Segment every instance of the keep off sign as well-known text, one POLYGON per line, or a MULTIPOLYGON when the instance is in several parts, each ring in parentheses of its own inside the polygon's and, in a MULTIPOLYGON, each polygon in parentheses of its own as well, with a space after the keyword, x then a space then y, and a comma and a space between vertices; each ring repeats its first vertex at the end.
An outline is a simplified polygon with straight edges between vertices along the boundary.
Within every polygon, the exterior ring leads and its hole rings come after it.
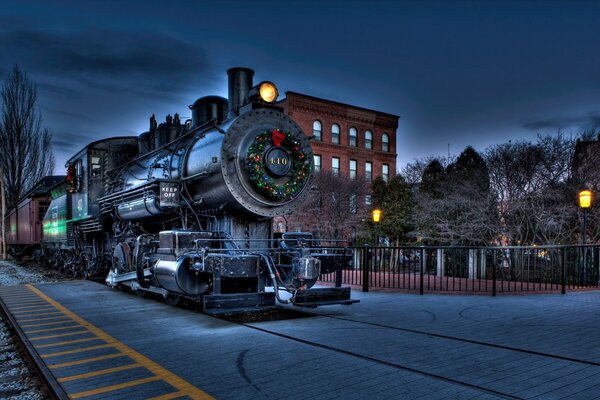
POLYGON ((161 206, 166 207, 174 207, 179 206, 180 198, 179 190, 179 186, 177 183, 169 182, 160 182, 160 194, 159 198, 161 206))

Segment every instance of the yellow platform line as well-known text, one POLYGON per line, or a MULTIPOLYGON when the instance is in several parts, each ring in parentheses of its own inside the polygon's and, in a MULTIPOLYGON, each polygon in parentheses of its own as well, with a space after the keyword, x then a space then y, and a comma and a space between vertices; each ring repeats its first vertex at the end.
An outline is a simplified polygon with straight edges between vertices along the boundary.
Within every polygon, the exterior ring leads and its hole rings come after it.
POLYGON ((99 345, 81 348, 70 350, 62 351, 53 353, 41 354, 42 359, 43 358, 48 358, 63 355, 73 354, 92 350, 115 347, 109 344, 101 344, 103 345, 99 345))
POLYGON ((32 307, 30 308, 37 307, 52 307, 48 303, 44 301, 40 302, 36 302, 28 301, 29 302, 22 303, 20 302, 17 304, 12 305, 8 304, 7 305, 11 311, 16 310, 20 311, 20 309, 27 307, 32 307))
POLYGON ((21 290, 19 291, 7 292, 5 291, 0 293, 1 296, 8 296, 7 300, 31 299, 35 299, 36 297, 30 293, 25 291, 26 290, 21 290))
POLYGON ((14 315, 27 315, 32 313, 47 312, 52 312, 56 309, 50 306, 45 306, 43 307, 38 307, 32 308, 25 310, 21 310, 9 309, 10 313, 14 315))
POLYGON ((51 317, 43 318, 18 318, 19 323, 20 322, 24 322, 35 321, 37 322, 40 321, 55 320, 61 318, 67 318, 68 321, 68 317, 64 315, 64 312, 63 315, 59 315, 51 317))
POLYGON ((49 369, 56 369, 89 363, 97 361, 101 361, 114 358, 123 357, 128 357, 123 354, 119 353, 114 353, 105 355, 78 360, 66 362, 55 364, 48 364, 49 369))
POLYGON ((182 391, 177 391, 179 392, 170 393, 154 397, 145 400, 169 400, 185 396, 188 394, 182 391))
POLYGON ((44 306, 42 307, 46 308, 52 309, 52 306, 46 303, 43 303, 39 305, 33 305, 14 307, 9 307, 9 309, 11 312, 12 313, 14 311, 19 311, 40 308, 40 306, 44 306))
POLYGON ((35 327, 42 326, 58 325, 59 324, 72 322, 72 320, 66 319, 68 320, 52 322, 48 322, 37 324, 27 324, 19 325, 23 328, 35 327))
POLYGON ((52 343, 38 345, 34 345, 35 348, 46 348, 59 346, 68 345, 85 342, 97 340, 101 340, 99 338, 95 337, 91 337, 89 338, 85 338, 67 341, 52 343))
POLYGON ((134 364, 129 364, 121 366, 104 369, 76 375, 69 376, 58 378, 58 381, 62 383, 65 382, 93 377, 112 373, 126 370, 130 369, 144 367, 136 363, 132 363, 134 364))
POLYGON ((92 333, 87 330, 80 330, 82 331, 77 331, 52 335, 40 336, 30 337, 29 339, 30 341, 39 340, 50 339, 54 338, 70 336, 75 335, 87 334, 92 333))
POLYGON ((59 311, 58 310, 54 311, 50 311, 42 313, 24 313, 12 314, 20 318, 25 317, 40 316, 52 314, 63 314, 59 311))
MULTIPOLYGON (((73 325, 61 327, 56 327, 44 329, 40 329, 36 330, 26 331, 27 334, 36 333, 46 332, 50 332, 62 330, 71 329, 76 328, 81 326, 78 324, 74 325, 73 325)), ((73 323, 75 323, 74 320, 73 323)))
POLYGON ((147 383, 156 381, 162 378, 155 376, 146 378, 130 381, 119 384, 112 385, 86 391, 70 394, 68 395, 72 399, 76 399, 114 391, 130 387, 141 385, 147 383))
POLYGON ((3 294, 5 295, 0 294, 0 298, 1 296, 6 304, 14 305, 18 305, 22 302, 32 302, 40 300, 37 298, 33 295, 25 295, 19 296, 11 295, 3 294))
POLYGON ((186 392, 188 396, 194 399, 213 399, 213 397, 173 373, 114 338, 102 330, 90 324, 85 320, 62 305, 46 295, 38 289, 28 284, 27 287, 34 292, 75 321, 82 325, 87 326, 89 330, 97 336, 117 349, 117 350, 133 359, 136 363, 140 364, 161 379, 162 379, 177 389, 186 392))

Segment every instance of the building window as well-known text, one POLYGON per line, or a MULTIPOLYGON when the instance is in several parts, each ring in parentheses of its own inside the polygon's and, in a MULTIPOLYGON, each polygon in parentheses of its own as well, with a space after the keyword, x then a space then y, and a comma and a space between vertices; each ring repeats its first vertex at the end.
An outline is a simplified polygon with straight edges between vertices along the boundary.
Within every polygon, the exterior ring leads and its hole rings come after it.
POLYGON ((371 195, 365 195, 365 204, 366 206, 370 206, 372 203, 372 199, 371 195))
POLYGON ((385 182, 387 182, 389 178, 389 165, 385 164, 383 164, 382 169, 382 177, 385 182))
POLYGON ((355 194, 351 194, 349 200, 349 209, 350 213, 355 214, 357 213, 358 209, 357 195, 355 194))
POLYGON ((351 127, 349 130, 349 145, 353 147, 356 147, 357 145, 357 139, 358 133, 357 135, 357 130, 355 127, 351 127))
POLYGON ((369 130, 368 129, 365 133, 365 148, 368 149, 372 149, 373 133, 369 130))
POLYGON ((333 124, 331 130, 331 140, 333 144, 339 144, 340 142, 340 128, 338 124, 333 124))
POLYGON ((357 173, 357 161, 355 160, 350 160, 349 165, 349 175, 350 179, 356 179, 357 173))
POLYGON ((367 182, 371 182, 372 180, 373 175, 372 174, 372 163, 370 162, 366 162, 365 167, 365 178, 367 182))
POLYGON ((314 140, 322 140, 322 125, 320 121, 316 120, 313 123, 313 132, 314 140))
POLYGON ((332 157, 332 172, 333 176, 339 176, 340 170, 340 158, 336 157, 332 157))
POLYGON ((383 133, 382 138, 382 151, 387 152, 389 152, 389 136, 387 133, 383 133))
POLYGON ((319 155, 314 155, 314 171, 316 172, 320 172, 321 170, 321 156, 319 155))

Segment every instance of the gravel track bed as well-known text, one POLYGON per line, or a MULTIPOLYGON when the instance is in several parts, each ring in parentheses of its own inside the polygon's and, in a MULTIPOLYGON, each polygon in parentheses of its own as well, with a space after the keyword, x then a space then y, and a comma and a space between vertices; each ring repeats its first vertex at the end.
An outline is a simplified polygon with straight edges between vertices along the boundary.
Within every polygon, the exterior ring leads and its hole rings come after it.
MULTIPOLYGON (((26 365, 15 343, 15 339, 10 332, 2 315, 0 313, 0 399, 15 400, 42 400, 46 398, 40 389, 40 384, 36 375, 26 365)), ((9 261, 0 260, 0 286, 20 285, 29 283, 33 284, 53 282, 68 280, 65 276, 56 271, 47 270, 31 263, 23 263, 19 264, 9 261)))

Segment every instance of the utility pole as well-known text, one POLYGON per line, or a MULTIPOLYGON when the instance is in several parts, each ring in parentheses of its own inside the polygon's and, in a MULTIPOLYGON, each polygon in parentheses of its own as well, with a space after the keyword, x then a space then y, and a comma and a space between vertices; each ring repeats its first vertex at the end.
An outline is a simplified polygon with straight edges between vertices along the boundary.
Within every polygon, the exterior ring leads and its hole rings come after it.
POLYGON ((5 230, 6 232, 5 225, 5 214, 6 210, 5 203, 4 182, 3 184, 4 176, 3 170, 0 166, 0 197, 1 205, 0 212, 1 228, 2 248, 1 246, 2 254, 2 259, 6 261, 6 241, 5 230))

